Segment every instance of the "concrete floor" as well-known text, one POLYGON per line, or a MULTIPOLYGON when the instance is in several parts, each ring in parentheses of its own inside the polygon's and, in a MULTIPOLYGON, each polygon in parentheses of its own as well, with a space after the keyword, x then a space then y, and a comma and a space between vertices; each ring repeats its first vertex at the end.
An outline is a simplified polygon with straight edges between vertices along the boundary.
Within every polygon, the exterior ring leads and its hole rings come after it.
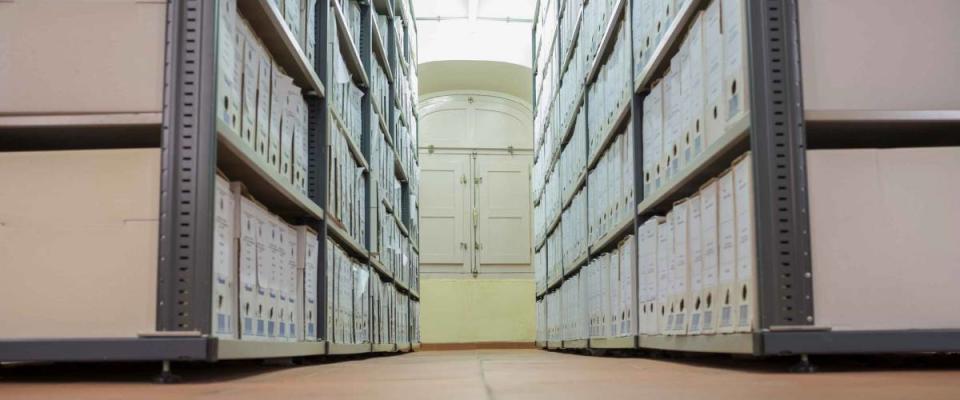
POLYGON ((703 357, 670 359, 591 357, 534 350, 474 350, 470 351, 437 351, 292 367, 265 366, 250 362, 219 365, 173 365, 186 381, 176 385, 156 385, 148 382, 158 368, 157 364, 6 366, 0 369, 0 399, 246 399, 269 400, 324 399, 454 399, 459 400, 482 399, 709 399, 713 400, 866 398, 879 399, 960 399, 960 358, 943 356, 916 358, 891 357, 825 358, 814 359, 825 371, 817 374, 791 374, 783 372, 792 360, 731 359, 727 357, 703 357))

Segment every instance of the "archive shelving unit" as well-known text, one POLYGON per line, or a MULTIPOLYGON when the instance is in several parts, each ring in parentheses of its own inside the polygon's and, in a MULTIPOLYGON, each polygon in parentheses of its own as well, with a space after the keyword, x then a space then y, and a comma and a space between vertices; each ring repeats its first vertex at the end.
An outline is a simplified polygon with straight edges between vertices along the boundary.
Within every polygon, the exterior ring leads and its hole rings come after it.
MULTIPOLYGON (((371 252, 370 232, 375 225, 368 226, 366 238, 353 239, 327 210, 329 134, 335 134, 330 125, 339 122, 327 103, 332 75, 331 41, 338 40, 351 73, 364 92, 368 83, 364 68, 372 62, 388 62, 384 69, 395 72, 399 65, 415 70, 415 39, 401 40, 395 30, 415 30, 412 6, 407 0, 382 0, 362 4, 360 47, 354 45, 347 32, 340 0, 316 0, 315 61, 310 61, 273 0, 239 0, 236 5, 275 60, 303 91, 308 109, 308 151, 307 192, 300 192, 255 157, 254 152, 216 118, 218 1, 172 0, 166 3, 162 111, 144 112, 61 115, 0 114, 0 145, 3 151, 151 147, 161 148, 159 216, 155 331, 119 338, 60 337, 0 339, 0 361, 213 361, 231 359, 280 358, 359 353, 411 351, 419 349, 419 316, 409 311, 405 322, 411 341, 346 344, 328 340, 326 292, 326 244, 328 236, 349 254, 398 289, 408 309, 419 309, 417 266, 413 266, 408 279, 397 279, 381 265, 375 252, 371 252), (288 221, 315 229, 321 242, 318 266, 317 341, 275 342, 217 338, 211 334, 213 290, 214 178, 219 170, 239 182, 260 202, 288 221), (375 17, 371 16, 373 8, 388 15, 389 43, 371 40, 375 17)), ((346 138, 354 156, 370 179, 369 147, 346 138)), ((416 215, 405 208, 417 205, 415 200, 392 209, 401 216, 390 221, 404 227, 416 215)), ((366 95, 362 105, 364 142, 372 135, 369 122, 375 114, 366 95)), ((404 184, 408 193, 416 194, 416 174, 404 172, 404 184)), ((376 224, 376 208, 367 207, 367 222, 376 224)), ((394 121, 382 115, 380 122, 394 130, 394 121)), ((391 96, 389 108, 399 107, 397 97, 391 96)), ((405 230, 416 244, 416 231, 405 230)), ((417 100, 412 93, 409 102, 414 108, 417 100)), ((390 80, 390 93, 398 82, 390 80)))
MULTIPOLYGON (((822 4, 819 10, 801 0, 744 0, 748 74, 748 114, 729 124, 725 135, 715 143, 709 143, 695 162, 682 168, 675 178, 644 196, 643 187, 643 102, 655 80, 670 68, 670 58, 677 53, 694 17, 712 2, 705 0, 666 2, 677 5, 672 22, 666 26, 659 43, 648 51, 644 65, 633 65, 633 97, 604 136, 603 147, 611 135, 632 121, 633 149, 635 195, 632 217, 618 224, 600 239, 589 244, 586 255, 564 264, 561 273, 538 277, 536 300, 555 292, 593 258, 627 235, 635 234, 646 219, 669 211, 674 202, 696 193, 702 185, 728 168, 737 158, 749 151, 752 159, 757 311, 752 332, 685 335, 647 335, 561 340, 539 335, 536 346, 547 349, 625 349, 744 354, 763 356, 858 353, 953 352, 960 350, 960 329, 940 328, 891 329, 836 329, 817 325, 812 257, 807 155, 812 149, 862 149, 959 145, 960 100, 955 96, 939 100, 949 106, 930 110, 830 110, 820 85, 816 107, 805 105, 804 78, 801 74, 801 52, 815 52, 813 39, 806 48, 801 41, 802 17, 817 12, 822 21, 829 6, 843 7, 834 23, 870 9, 870 2, 854 2, 844 5, 822 4)), ((578 82, 577 104, 589 104, 588 87, 609 52, 618 26, 632 27, 632 0, 615 0, 592 64, 578 82)), ((538 83, 545 73, 557 87, 571 56, 560 51, 562 41, 551 47, 548 36, 538 42, 539 19, 534 26, 534 94, 539 95, 538 83), (560 63, 559 73, 540 70, 543 56, 560 63)), ((572 14, 567 1, 539 0, 537 8, 553 7, 554 22, 573 17, 576 25, 571 31, 574 41, 581 32, 583 13, 572 14)), ((535 160, 548 166, 544 170, 549 174, 570 137, 574 121, 562 121, 555 157, 535 160)), ((556 229, 571 199, 563 198, 557 215, 544 221, 544 237, 537 239, 536 252, 546 247, 546 234, 556 229)), ((559 89, 546 98, 535 97, 538 113, 556 108, 559 89)), ((954 7, 945 2, 927 4, 928 9, 954 7)), ((536 204, 540 203, 545 189, 532 194, 536 204)), ((842 29, 819 31, 822 39, 842 29)), ((592 189, 582 176, 576 186, 592 189)), ((545 131, 535 146, 544 146, 545 131)), ((923 37, 934 42, 946 39, 928 36, 923 37)), ((867 85, 858 81, 852 87, 861 88, 867 85)), ((637 302, 636 281, 632 301, 637 302)), ((821 68, 816 79, 825 79, 821 68)), ((583 0, 581 5, 602 0, 583 0)), ((583 172, 593 167, 592 158, 583 172)), ((874 18, 884 13, 864 14, 874 18)))

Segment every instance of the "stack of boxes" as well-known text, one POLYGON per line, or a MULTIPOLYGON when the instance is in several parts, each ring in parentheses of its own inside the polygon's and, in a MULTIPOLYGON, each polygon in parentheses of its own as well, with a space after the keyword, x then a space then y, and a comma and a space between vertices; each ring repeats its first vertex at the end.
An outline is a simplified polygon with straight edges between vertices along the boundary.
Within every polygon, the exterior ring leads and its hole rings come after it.
POLYGON ((623 134, 618 134, 600 157, 595 167, 589 172, 588 179, 589 208, 588 225, 590 242, 595 242, 616 228, 623 222, 633 217, 634 210, 633 175, 634 165, 632 155, 632 126, 628 124, 623 134))
POLYGON ((296 341, 316 338, 318 246, 316 233, 310 227, 289 225, 246 194, 241 183, 231 183, 225 178, 218 176, 216 180, 215 213, 213 332, 218 337, 260 341, 296 341))
POLYGON ((671 210, 663 217, 653 217, 642 223, 638 233, 638 260, 640 283, 640 332, 646 334, 688 335, 753 331, 756 311, 756 279, 752 163, 748 153, 735 161, 731 167, 717 178, 709 181, 694 195, 676 202, 671 210))
MULTIPOLYGON (((567 264, 571 263, 587 253, 588 242, 587 231, 583 228, 586 224, 587 214, 587 198, 586 191, 580 190, 573 198, 569 207, 564 211, 559 225, 559 229, 562 241, 562 249, 561 254, 562 258, 567 264)), ((572 265, 566 265, 563 267, 575 267, 572 265)))
POLYGON ((706 9, 695 16, 677 54, 672 58, 668 72, 654 83, 643 103, 643 137, 644 157, 643 186, 645 194, 650 194, 678 177, 686 166, 695 164, 708 147, 722 140, 724 135, 733 134, 731 125, 746 116, 748 105, 746 97, 747 90, 746 41, 744 34, 745 8, 742 0, 714 0, 706 9))
POLYGON ((308 163, 307 152, 307 106, 300 89, 272 59, 271 55, 243 17, 238 14, 235 1, 226 0, 219 3, 218 15, 217 80, 217 105, 218 129, 225 134, 237 135, 252 149, 266 169, 274 171, 297 190, 306 193, 308 163))
POLYGON ((630 52, 628 30, 625 26, 621 25, 615 36, 616 41, 609 56, 601 67, 595 80, 590 87, 587 101, 589 118, 588 137, 589 155, 594 156, 599 151, 605 138, 610 132, 617 119, 629 105, 632 98, 630 52))

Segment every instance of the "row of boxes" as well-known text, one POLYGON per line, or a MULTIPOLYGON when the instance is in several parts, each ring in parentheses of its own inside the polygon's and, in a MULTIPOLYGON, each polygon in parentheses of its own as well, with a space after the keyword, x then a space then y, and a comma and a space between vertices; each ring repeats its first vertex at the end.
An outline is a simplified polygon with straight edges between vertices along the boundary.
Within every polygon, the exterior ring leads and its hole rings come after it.
POLYGON ((329 107, 342 124, 348 136, 358 147, 361 143, 362 131, 362 103, 363 91, 355 84, 342 54, 338 41, 333 41, 333 73, 332 81, 328 86, 329 97, 328 101, 329 107))
POLYGON ((583 8, 583 0, 558 0, 563 3, 562 8, 562 13, 560 17, 559 27, 560 31, 559 33, 560 53, 561 57, 566 56, 571 49, 576 46, 573 36, 577 28, 578 19, 583 8))
POLYGON ((212 332, 217 337, 264 341, 294 341, 315 339, 317 320, 317 277, 319 257, 319 245, 316 232, 305 226, 294 227, 289 225, 245 194, 241 183, 232 183, 218 175, 215 183, 214 274, 212 309, 213 321, 212 332))
MULTIPOLYGON (((373 61, 370 66, 369 77, 370 83, 369 92, 375 111, 382 117, 385 122, 388 120, 388 114, 390 102, 390 83, 384 70, 379 61, 373 61)), ((372 116, 373 120, 371 124, 378 125, 377 116, 372 116)))
POLYGON ((547 179, 541 203, 541 205, 544 209, 546 220, 548 224, 554 220, 561 212, 562 199, 560 189, 561 185, 559 172, 559 168, 554 167, 547 179))
POLYGON ((562 340, 562 333, 561 294, 557 290, 544 295, 544 300, 546 312, 546 325, 545 323, 546 339, 549 341, 558 341, 562 340))
POLYGON ((401 232, 394 216, 381 206, 378 211, 379 225, 378 256, 384 267, 389 272, 400 282, 409 282, 416 269, 415 256, 410 239, 401 232))
POLYGON ((300 90, 273 60, 270 54, 245 19, 238 15, 235 0, 226 0, 219 3, 218 17, 217 80, 217 115, 220 122, 253 149, 263 163, 276 171, 297 189, 305 193, 309 160, 307 154, 308 140, 307 105, 300 90))
POLYGON ((416 152, 417 146, 415 134, 416 131, 404 124, 400 120, 396 120, 396 125, 395 149, 397 154, 397 158, 407 174, 408 182, 419 182, 419 170, 416 158, 416 152))
MULTIPOLYGON (((360 47, 361 27, 361 6, 359 0, 340 0, 338 2, 341 6, 347 28, 352 40, 353 46, 359 51, 360 47)), ((331 7, 334 5, 331 2, 331 7)))
MULTIPOLYGON (((534 204, 533 209, 533 232, 534 242, 539 244, 545 237, 546 224, 548 223, 546 217, 546 208, 541 195, 541 201, 534 204)), ((532 178, 535 180, 539 178, 532 178)), ((534 167, 536 167, 535 163, 534 167)))
POLYGON ((306 57, 311 64, 315 61, 316 29, 316 6, 319 0, 270 0, 283 17, 284 22, 296 39, 299 46, 304 52, 306 57))
POLYGON ((583 228, 587 225, 587 198, 586 191, 580 190, 573 198, 569 207, 563 212, 559 227, 561 238, 562 247, 561 256, 561 264, 567 266, 575 260, 587 253, 588 243, 587 230, 583 228))
POLYGON ((616 229, 624 221, 632 218, 634 211, 634 183, 633 138, 632 125, 628 124, 623 133, 617 135, 599 159, 596 166, 589 173, 588 177, 589 211, 588 220, 589 238, 591 242, 595 242, 612 230, 616 229))
POLYGON ((387 15, 376 12, 376 21, 381 41, 385 48, 388 46, 389 28, 388 24, 389 20, 387 15))
POLYGON ((548 280, 547 279, 547 254, 548 250, 543 247, 534 251, 533 265, 536 289, 538 293, 546 290, 548 280))
MULTIPOLYGON (((397 211, 402 205, 403 195, 401 182, 396 178, 395 161, 395 153, 393 149, 386 140, 386 136, 378 124, 374 124, 375 132, 372 139, 371 161, 371 169, 376 175, 378 198, 384 199, 397 211)), ((372 204, 373 208, 378 204, 372 204)))
POLYGON ((372 279, 373 284, 372 295, 373 324, 371 334, 371 343, 394 343, 394 331, 395 319, 394 306, 398 292, 393 284, 385 280, 376 273, 372 279))
POLYGON ((616 248, 595 258, 575 275, 568 278, 558 290, 547 294, 537 302, 538 340, 577 340, 593 338, 632 336, 638 333, 637 305, 635 296, 638 276, 637 271, 636 242, 632 234, 622 240, 616 248))
POLYGON ((586 274, 578 274, 568 278, 560 288, 561 308, 561 340, 572 340, 585 339, 589 337, 589 327, 587 314, 588 310, 586 306, 586 279, 580 279, 586 274))
POLYGON ((562 151, 557 166, 559 170, 560 190, 562 199, 566 199, 570 197, 577 188, 578 179, 582 177, 586 170, 587 159, 586 144, 586 125, 584 121, 585 117, 581 106, 581 111, 577 116, 572 135, 570 139, 562 151))
POLYGON ((546 0, 541 2, 538 9, 535 23, 534 52, 537 63, 536 68, 537 72, 543 71, 548 59, 555 58, 554 44, 558 27, 558 17, 559 1, 555 0, 546 0))
POLYGON ((662 79, 654 83, 643 101, 643 188, 645 194, 649 194, 676 178, 686 166, 695 164, 708 146, 717 142, 726 134, 733 134, 731 126, 748 112, 746 47, 745 28, 745 6, 742 0, 714 0, 706 9, 695 16, 677 54, 671 60, 670 67, 662 79))
POLYGON ((328 169, 329 181, 327 211, 333 214, 337 221, 331 221, 342 226, 350 236, 360 242, 365 236, 366 228, 366 202, 365 195, 367 188, 367 177, 365 171, 356 161, 348 143, 345 135, 336 124, 331 124, 332 130, 329 135, 329 154, 328 169))
POLYGON ((562 276, 563 272, 563 259, 562 234, 560 229, 554 229, 547 237, 545 246, 547 253, 547 276, 548 280, 552 280, 556 277, 562 276))
POLYGON ((632 42, 633 46, 634 66, 635 73, 639 73, 650 59, 652 54, 664 38, 667 30, 676 18, 679 11, 689 0, 636 0, 631 2, 632 42))
POLYGON ((583 50, 584 61, 584 65, 589 66, 593 64, 598 52, 601 41, 609 22, 617 0, 603 0, 591 1, 586 1, 583 10, 583 19, 580 34, 580 45, 583 50))
POLYGON ((347 344, 369 342, 369 313, 370 301, 369 284, 370 274, 369 267, 348 256, 332 239, 327 240, 327 277, 326 288, 328 309, 327 318, 327 324, 328 330, 327 339, 335 343, 342 343, 347 344))
POLYGON ((638 234, 640 289, 640 333, 678 335, 741 332, 753 331, 756 311, 756 279, 752 160, 748 153, 735 161, 730 169, 705 184, 697 194, 677 202, 665 217, 653 217, 640 226, 638 234))
POLYGON ((563 134, 569 127, 566 125, 574 115, 578 113, 582 114, 582 111, 578 109, 578 100, 582 93, 585 74, 588 66, 583 63, 583 59, 580 53, 582 52, 581 47, 578 46, 573 49, 573 57, 570 61, 566 70, 562 72, 557 102, 558 112, 557 117, 560 123, 557 127, 563 134))
POLYGON ((605 63, 601 66, 596 79, 589 88, 588 101, 588 146, 590 155, 594 155, 600 150, 603 141, 613 127, 624 108, 629 107, 633 91, 631 71, 629 37, 624 26, 620 26, 615 37, 616 41, 612 50, 605 63))

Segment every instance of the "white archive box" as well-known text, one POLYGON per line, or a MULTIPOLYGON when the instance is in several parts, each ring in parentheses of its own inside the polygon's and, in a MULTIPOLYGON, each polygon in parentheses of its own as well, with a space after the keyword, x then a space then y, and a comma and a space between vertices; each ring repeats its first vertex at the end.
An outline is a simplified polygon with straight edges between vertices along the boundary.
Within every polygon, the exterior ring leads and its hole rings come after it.
POLYGON ((157 254, 160 189, 161 151, 156 149, 131 149, 7 152, 0 152, 0 262, 5 278, 0 280, 0 339, 34 338, 109 338, 132 337, 155 330, 157 301, 157 254))
POLYGON ((237 236, 235 232, 237 224, 236 218, 237 212, 236 198, 232 192, 229 181, 218 174, 215 178, 213 261, 212 314, 212 322, 211 331, 214 336, 225 338, 237 338, 238 293, 237 286, 237 236))
MULTIPOLYGON (((303 33, 303 38, 301 42, 305 55, 312 65, 315 60, 316 54, 315 48, 316 44, 316 37, 315 33, 317 24, 316 5, 317 7, 318 0, 303 0, 306 9, 303 15, 303 24, 304 28, 303 33)), ((386 25, 380 25, 381 29, 385 30, 387 29, 386 25)), ((383 39, 383 43, 387 43, 387 41, 383 39)))
POLYGON ((654 20, 652 5, 654 0, 636 0, 631 2, 631 8, 632 36, 631 40, 633 51, 633 73, 639 74, 649 58, 649 52, 652 51, 651 47, 650 29, 654 20))
POLYGON ((295 137, 300 129, 299 103, 303 100, 299 88, 293 84, 292 79, 286 79, 284 82, 285 89, 281 94, 284 102, 280 138, 280 162, 279 169, 280 175, 284 177, 286 181, 293 183, 293 156, 295 137))
POLYGON ((735 327, 736 308, 737 304, 736 293, 736 233, 735 186, 732 170, 727 170, 717 179, 718 202, 717 206, 718 220, 718 275, 717 288, 719 306, 717 331, 723 333, 733 332, 735 327))
POLYGON ((268 161, 269 146, 270 140, 271 108, 271 82, 273 75, 273 64, 271 56, 262 43, 257 42, 258 72, 258 80, 257 78, 258 91, 256 109, 257 114, 256 119, 256 135, 254 143, 255 152, 264 162, 268 161))
POLYGON ((662 160, 664 155, 663 144, 663 114, 663 88, 662 81, 654 83, 648 95, 643 100, 643 125, 642 134, 643 156, 643 190, 645 198, 662 185, 662 160))
POLYGON ((698 193, 687 199, 688 213, 688 231, 687 235, 688 245, 688 261, 689 265, 688 284, 685 296, 687 302, 688 322, 687 333, 692 334, 699 333, 702 329, 702 310, 704 305, 700 296, 703 286, 703 261, 702 218, 701 198, 698 193))
POLYGON ((673 243, 672 214, 668 213, 663 219, 662 223, 657 226, 657 279, 656 312, 658 313, 657 324, 657 334, 662 334, 666 333, 672 325, 672 314, 668 313, 669 297, 672 282, 671 278, 671 268, 673 253, 673 243))
POLYGON ((279 242, 279 221, 266 208, 259 210, 258 218, 261 222, 258 236, 257 269, 258 295, 263 308, 262 319, 265 326, 264 337, 270 340, 275 340, 278 332, 278 316, 282 303, 280 303, 277 283, 278 279, 277 275, 279 270, 283 267, 282 261, 283 251, 279 242))
POLYGON ((755 217, 752 155, 748 152, 733 162, 733 169, 735 190, 734 195, 736 218, 736 280, 737 314, 736 331, 741 332, 748 332, 752 331, 757 311, 757 295, 756 284, 757 277, 755 229, 755 217))
POLYGON ((960 314, 956 310, 960 295, 957 285, 960 280, 960 247, 956 244, 960 235, 960 187, 956 178, 960 165, 960 147, 933 147, 927 148, 812 150, 807 153, 815 324, 835 330, 960 329, 960 314))
POLYGON ((724 99, 725 90, 724 81, 724 39, 722 35, 721 11, 720 0, 712 0, 703 15, 703 37, 705 80, 704 88, 706 117, 704 138, 706 146, 718 141, 721 136, 725 133, 727 117, 727 103, 724 99))
POLYGON ((745 0, 720 0, 721 4, 721 15, 723 38, 724 68, 724 88, 725 92, 724 99, 727 105, 727 124, 749 111, 748 56, 746 17, 746 9, 745 0))
POLYGON ((329 341, 332 340, 335 330, 336 311, 335 294, 335 282, 337 258, 335 254, 335 246, 332 238, 328 237, 325 244, 326 248, 325 271, 323 275, 324 279, 322 292, 326 297, 323 303, 326 307, 322 310, 318 310, 325 319, 325 324, 326 329, 323 334, 322 338, 329 341))
POLYGON ((78 114, 161 113, 163 106, 164 51, 167 2, 162 0, 120 0, 78 1, 56 0, 7 0, 0 3, 0 45, 4 61, 0 74, 0 108, 5 114, 58 115, 78 114))
POLYGON ((285 259, 286 265, 283 284, 283 290, 286 294, 286 304, 282 318, 286 327, 286 331, 281 330, 286 341, 293 342, 298 340, 302 331, 302 315, 303 315, 300 290, 299 267, 299 252, 302 245, 299 241, 300 236, 296 228, 284 223, 282 227, 285 234, 283 237, 284 241, 285 259))
POLYGON ((701 305, 702 317, 700 325, 700 331, 705 334, 715 333, 716 329, 717 318, 718 286, 719 251, 718 226, 718 181, 714 178, 701 187, 699 192, 700 204, 700 209, 702 253, 702 290, 696 294, 701 305))
POLYGON ((673 316, 673 324, 668 329, 668 334, 681 335, 686 333, 688 320, 687 318, 689 301, 687 299, 689 280, 690 257, 689 252, 689 207, 688 200, 684 199, 675 203, 671 212, 673 216, 673 247, 671 275, 672 283, 670 293, 670 302, 669 311, 673 316))
POLYGON ((354 343, 360 343, 370 342, 367 332, 369 312, 369 297, 370 271, 366 265, 358 264, 353 266, 353 287, 352 291, 354 308, 353 318, 354 334, 354 343))
POLYGON ((256 133, 257 128, 256 123, 258 86, 260 61, 258 51, 258 40, 247 21, 243 17, 238 17, 236 25, 238 36, 236 51, 240 52, 242 59, 242 72, 240 81, 241 89, 241 119, 240 128, 237 132, 246 143, 255 149, 256 133))
POLYGON ((685 165, 693 162, 704 150, 706 146, 704 131, 706 122, 705 103, 705 78, 703 38, 703 12, 696 15, 691 23, 690 28, 683 43, 687 57, 681 66, 681 73, 682 89, 684 93, 686 111, 684 121, 684 131, 682 140, 684 144, 683 161, 685 165))
POLYGON ((633 336, 638 334, 637 304, 637 272, 636 241, 634 235, 630 235, 619 245, 620 284, 619 293, 621 315, 618 336, 633 336))
POLYGON ((655 48, 663 38, 663 36, 671 21, 672 20, 673 10, 672 4, 674 0, 651 0, 653 4, 653 24, 651 30, 651 41, 650 48, 655 48))
POLYGON ((285 22, 287 26, 299 43, 299 47, 303 48, 303 22, 302 17, 305 13, 302 8, 304 5, 301 0, 281 0, 284 4, 282 9, 285 22))
POLYGON ((292 85, 292 79, 285 75, 280 66, 273 61, 271 69, 272 74, 271 83, 270 116, 268 148, 268 164, 279 171, 281 163, 281 138, 282 120, 285 114, 286 106, 286 95, 288 91, 288 87, 292 85))
POLYGON ((620 324, 620 312, 621 308, 620 289, 620 280, 619 249, 614 249, 604 256, 608 271, 609 286, 607 291, 610 303, 608 314, 608 322, 607 337, 617 336, 620 324))
POLYGON ((298 324, 302 329, 298 330, 299 340, 312 341, 318 339, 318 316, 323 312, 318 307, 318 281, 320 249, 317 232, 306 226, 297 226, 297 233, 299 246, 297 256, 298 302, 298 324))
POLYGON ((236 0, 223 0, 218 3, 217 54, 217 116, 225 124, 232 129, 234 133, 239 135, 241 131, 241 111, 242 99, 241 88, 242 84, 241 77, 236 75, 236 55, 238 51, 242 53, 242 49, 237 49, 236 39, 237 35, 237 23, 239 19, 236 8, 236 0))
POLYGON ((298 97, 296 102, 298 126, 294 134, 293 143, 293 186, 303 193, 307 193, 307 171, 309 163, 308 156, 309 139, 307 122, 308 112, 308 108, 306 103, 302 97, 298 97))
POLYGON ((265 253, 265 249, 259 249, 260 243, 259 239, 262 228, 262 222, 260 217, 263 212, 262 207, 249 198, 242 194, 242 186, 238 183, 233 183, 231 188, 236 200, 237 209, 235 222, 238 228, 235 232, 238 246, 239 294, 239 313, 241 325, 240 337, 244 340, 264 340, 266 332, 264 317, 264 299, 261 295, 262 284, 258 279, 258 264, 260 260, 259 254, 265 253))
POLYGON ((638 296, 639 310, 639 333, 649 335, 657 334, 658 319, 657 298, 657 239, 658 225, 663 222, 661 217, 651 217, 640 226, 637 235, 638 296))
POLYGON ((671 181, 680 170, 682 162, 680 158, 680 138, 682 133, 683 109, 682 92, 679 57, 674 57, 671 62, 671 66, 663 81, 664 121, 664 137, 662 163, 665 174, 664 182, 671 181))

